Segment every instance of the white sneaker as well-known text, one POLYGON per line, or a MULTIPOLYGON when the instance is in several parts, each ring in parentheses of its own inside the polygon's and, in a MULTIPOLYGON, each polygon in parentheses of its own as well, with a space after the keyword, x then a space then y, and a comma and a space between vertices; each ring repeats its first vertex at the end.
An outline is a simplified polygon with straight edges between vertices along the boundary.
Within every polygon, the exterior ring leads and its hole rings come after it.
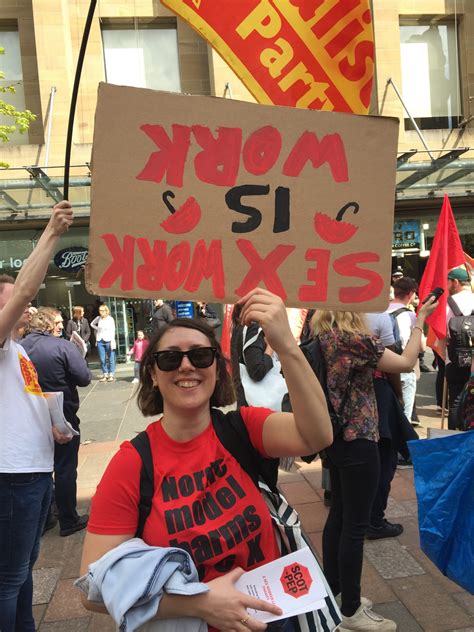
POLYGON ((139 379, 137 378, 135 378, 132 380, 132 384, 135 384, 139 383, 139 379))
POLYGON ((106 382, 108 379, 108 374, 103 374, 99 379, 98 381, 101 382, 106 382))
MULTIPOLYGON (((361 605, 362 606, 366 608, 372 608, 373 604, 372 600, 368 598, 362 596, 360 597, 361 605)), ((342 600, 342 596, 340 592, 339 594, 335 596, 335 599, 337 604, 341 609, 342 600)))
POLYGON ((339 632, 350 632, 354 631, 361 632, 395 632, 397 629, 397 625, 394 621, 387 619, 375 613, 370 608, 364 607, 362 604, 353 616, 349 617, 342 616, 342 622, 338 628, 339 632))

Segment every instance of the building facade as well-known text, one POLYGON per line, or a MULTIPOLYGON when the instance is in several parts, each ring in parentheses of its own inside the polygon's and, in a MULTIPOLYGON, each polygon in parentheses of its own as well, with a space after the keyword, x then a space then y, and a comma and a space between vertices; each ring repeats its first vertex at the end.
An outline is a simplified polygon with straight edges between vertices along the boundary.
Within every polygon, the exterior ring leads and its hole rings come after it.
MULTIPOLYGON (((399 117, 400 127, 393 251, 395 265, 401 265, 407 273, 419 278, 435 230, 443 193, 449 194, 465 250, 473 255, 474 147, 474 1, 463 0, 372 0, 376 65, 370 114, 399 117)), ((126 85, 245 100, 254 99, 227 65, 193 30, 155 0, 100 0, 97 6, 83 68, 75 119, 71 165, 70 199, 76 208, 76 224, 66 235, 51 265, 38 301, 61 306, 67 314, 72 303, 92 306, 101 297, 93 297, 85 290, 82 265, 87 254, 90 201, 91 153, 98 82, 104 81, 126 85)), ((15 274, 33 248, 54 201, 62 198, 66 134, 76 62, 90 0, 2 0, 0 7, 0 46, 6 48, 0 66, 6 75, 3 85, 16 85, 16 95, 2 95, 21 109, 27 108, 38 115, 27 135, 14 135, 9 143, 1 147, 1 160, 10 164, 10 169, 0 171, 0 270, 15 274)), ((111 307, 126 329, 127 320, 143 327, 152 311, 149 302, 136 301, 133 306, 114 299, 111 307)), ((316 10, 324 13, 341 0, 326 0, 316 10)), ((349 25, 351 13, 344 18, 349 25)))

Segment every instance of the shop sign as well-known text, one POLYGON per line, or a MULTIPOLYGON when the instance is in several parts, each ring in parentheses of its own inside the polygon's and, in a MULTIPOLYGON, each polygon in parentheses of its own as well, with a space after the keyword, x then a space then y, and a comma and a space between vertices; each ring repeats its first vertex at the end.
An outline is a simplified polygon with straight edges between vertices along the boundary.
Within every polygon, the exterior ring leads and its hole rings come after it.
POLYGON ((62 250, 57 253, 54 258, 54 265, 61 270, 67 272, 76 272, 83 268, 87 260, 88 252, 86 248, 79 246, 73 246, 62 250))
POLYGON ((176 301, 176 316, 179 318, 194 318, 194 313, 193 302, 187 301, 176 301))
POLYGON ((414 220, 410 221, 399 222, 394 224, 393 237, 393 250, 401 251, 408 250, 412 251, 420 249, 420 221, 414 220))

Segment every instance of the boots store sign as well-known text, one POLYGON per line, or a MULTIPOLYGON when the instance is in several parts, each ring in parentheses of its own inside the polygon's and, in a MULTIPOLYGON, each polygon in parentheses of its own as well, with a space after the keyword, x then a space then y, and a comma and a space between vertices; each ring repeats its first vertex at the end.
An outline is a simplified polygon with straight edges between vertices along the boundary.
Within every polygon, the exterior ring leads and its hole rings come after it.
POLYGON ((88 250, 79 246, 73 246, 62 250, 57 253, 54 258, 54 265, 61 270, 67 272, 77 272, 84 267, 87 260, 88 250))

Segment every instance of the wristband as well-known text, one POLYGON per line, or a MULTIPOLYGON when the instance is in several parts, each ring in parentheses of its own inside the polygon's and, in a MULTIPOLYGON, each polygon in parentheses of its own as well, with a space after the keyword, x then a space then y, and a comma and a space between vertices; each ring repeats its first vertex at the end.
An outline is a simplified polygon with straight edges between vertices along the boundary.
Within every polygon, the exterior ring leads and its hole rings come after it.
POLYGON ((418 329, 421 333, 422 334, 424 333, 422 328, 419 326, 416 325, 412 328, 414 329, 418 329))

